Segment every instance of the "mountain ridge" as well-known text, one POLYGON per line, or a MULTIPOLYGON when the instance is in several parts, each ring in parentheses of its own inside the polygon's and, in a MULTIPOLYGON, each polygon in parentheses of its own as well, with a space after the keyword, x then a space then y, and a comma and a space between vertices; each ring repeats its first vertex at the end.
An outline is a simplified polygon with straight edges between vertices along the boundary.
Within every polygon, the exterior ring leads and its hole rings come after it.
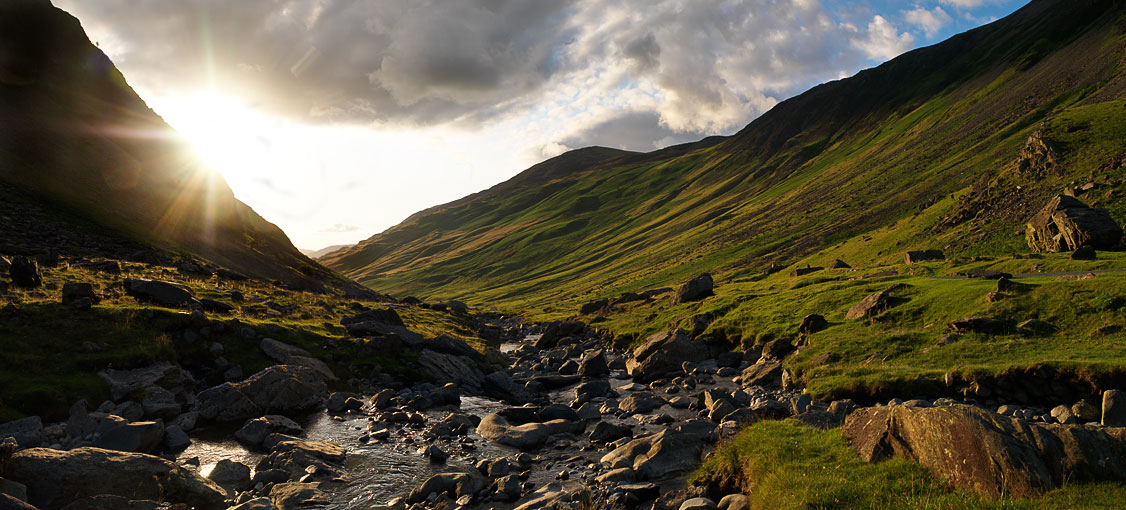
MULTIPOLYGON (((649 286, 662 286, 702 271, 718 271, 732 278, 746 277, 774 263, 786 264, 821 249, 917 214, 921 206, 964 191, 985 172, 999 175, 1034 129, 1068 109, 1123 98, 1122 49, 1112 42, 1123 37, 1122 1, 1064 2, 1037 0, 1004 19, 911 52, 850 78, 824 84, 783 102, 731 137, 665 157, 646 155, 606 162, 607 170, 574 170, 558 181, 502 199, 478 194, 465 198, 442 210, 427 210, 349 250, 325 258, 324 263, 378 290, 438 297, 516 303, 530 299, 540 305, 559 299, 575 300, 649 286)), ((995 233, 973 248, 982 252, 1019 247, 1018 240, 995 233)), ((1027 207, 1060 183, 1028 183, 1027 207)), ((906 246, 927 243, 929 235, 901 240, 906 246)))

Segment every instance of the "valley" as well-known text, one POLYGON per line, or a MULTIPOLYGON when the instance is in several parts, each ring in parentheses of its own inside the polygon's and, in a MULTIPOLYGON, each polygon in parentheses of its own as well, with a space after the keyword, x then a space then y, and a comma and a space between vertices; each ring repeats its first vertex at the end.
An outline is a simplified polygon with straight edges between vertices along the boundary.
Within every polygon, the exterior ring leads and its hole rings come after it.
POLYGON ((1118 508, 1126 490, 1126 163, 1126 6, 1111 0, 1033 1, 1012 15, 783 101, 738 132, 647 153, 590 146, 552 157, 487 190, 423 211, 363 242, 299 251, 284 232, 237 199, 223 178, 203 168, 88 38, 77 20, 44 0, 11 0, 0 10, 0 220, 0 510, 607 509, 737 510, 771 508, 1118 508))

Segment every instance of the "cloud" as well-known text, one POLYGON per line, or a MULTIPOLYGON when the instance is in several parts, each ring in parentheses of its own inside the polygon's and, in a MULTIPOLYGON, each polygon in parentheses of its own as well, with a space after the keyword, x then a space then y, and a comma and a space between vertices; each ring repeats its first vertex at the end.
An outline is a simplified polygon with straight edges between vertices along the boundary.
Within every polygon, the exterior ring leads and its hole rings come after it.
POLYGON ((555 142, 584 140, 583 132, 603 132, 614 143, 641 149, 666 138, 731 133, 789 96, 819 82, 850 74, 864 66, 900 54, 915 42, 909 33, 899 33, 886 18, 861 9, 829 11, 821 1, 727 0, 561 0, 538 2, 506 0, 276 0, 268 2, 233 2, 226 0, 98 0, 56 0, 57 4, 77 15, 88 28, 112 42, 111 55, 136 85, 168 95, 212 88, 248 101, 255 109, 308 123, 376 124, 385 128, 448 125, 474 129, 522 116, 533 122, 557 124, 555 142), (637 129, 653 140, 608 132, 608 125, 637 129))
POLYGON ((661 124, 660 114, 652 111, 633 111, 622 114, 577 131, 558 143, 565 147, 571 149, 595 145, 640 152, 647 152, 670 145, 695 141, 704 137, 704 133, 692 132, 677 132, 661 124))
POLYGON ((909 23, 924 31, 926 37, 931 38, 935 36, 939 31, 947 25, 952 22, 952 19, 941 7, 937 6, 932 10, 928 10, 922 7, 918 7, 914 9, 904 12, 904 19, 909 23))
POLYGON ((868 57, 874 59, 890 59, 902 53, 911 47, 915 39, 908 33, 897 33, 896 28, 881 15, 876 15, 868 25, 868 29, 866 37, 855 41, 856 46, 865 52, 868 57))
POLYGON ((987 4, 995 3, 999 3, 1003 0, 941 0, 941 3, 963 9, 974 9, 987 4))
POLYGON ((321 229, 317 232, 324 233, 346 233, 357 232, 362 229, 357 225, 340 224, 335 224, 321 229))

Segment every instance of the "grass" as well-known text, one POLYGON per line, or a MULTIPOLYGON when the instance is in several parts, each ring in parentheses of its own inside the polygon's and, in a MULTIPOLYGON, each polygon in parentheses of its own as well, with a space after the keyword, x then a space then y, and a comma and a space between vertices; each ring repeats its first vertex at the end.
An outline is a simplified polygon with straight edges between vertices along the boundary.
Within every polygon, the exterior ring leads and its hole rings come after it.
MULTIPOLYGON (((237 282, 179 272, 170 268, 123 262, 123 275, 115 276, 75 267, 42 268, 44 286, 30 291, 11 286, 0 290, 0 306, 11 303, 15 311, 0 312, 0 348, 6 353, 0 360, 0 422, 35 413, 49 419, 64 419, 70 404, 83 397, 94 406, 109 397, 107 385, 95 374, 106 368, 125 369, 141 367, 160 361, 176 362, 190 368, 210 365, 216 356, 223 356, 233 366, 239 364, 248 375, 275 363, 261 352, 258 338, 269 337, 300 347, 326 362, 345 382, 354 370, 366 374, 377 368, 388 373, 412 376, 409 353, 366 353, 363 340, 350 339, 339 320, 350 313, 353 302, 369 307, 389 306, 381 302, 345 299, 336 296, 287 290, 257 281, 237 282), (205 340, 184 336, 187 330, 196 338, 200 327, 185 310, 170 309, 139 302, 124 294, 120 281, 130 276, 170 281, 190 287, 197 298, 211 298, 238 305, 234 314, 209 314, 209 319, 223 321, 224 330, 205 340), (89 311, 77 311, 59 302, 62 285, 67 282, 90 282, 103 300, 89 311), (254 330, 256 339, 245 339, 240 330, 245 327, 254 330), (233 291, 241 292, 246 298, 239 304, 230 299, 233 291), (219 355, 210 351, 213 341, 224 346, 219 355), (96 350, 85 349, 86 342, 97 346, 96 350)), ((407 327, 427 338, 443 335, 459 338, 482 350, 488 347, 468 325, 464 316, 415 307, 403 307, 398 310, 407 327)), ((216 384, 222 381, 219 372, 200 384, 216 384)))
POLYGON ((706 460, 693 477, 693 483, 731 485, 748 495, 752 509, 865 508, 926 509, 1040 509, 1117 508, 1126 493, 1126 487, 1117 483, 1077 484, 1054 490, 1037 499, 990 499, 949 487, 918 464, 902 459, 895 458, 874 464, 865 463, 849 446, 840 429, 822 430, 809 427, 795 420, 759 422, 746 428, 729 442, 721 446, 706 460))

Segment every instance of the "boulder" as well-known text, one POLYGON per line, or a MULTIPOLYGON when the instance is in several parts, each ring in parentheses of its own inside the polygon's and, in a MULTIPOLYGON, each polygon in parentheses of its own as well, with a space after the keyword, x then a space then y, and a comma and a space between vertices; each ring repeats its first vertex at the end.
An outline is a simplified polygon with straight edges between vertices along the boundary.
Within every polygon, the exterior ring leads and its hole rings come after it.
POLYGON ((1102 250, 1114 248, 1123 237, 1123 231, 1106 210, 1099 208, 1091 208, 1076 198, 1064 195, 1057 195, 1026 224, 1026 240, 1030 248, 1035 252, 1061 252, 1074 250, 1084 246, 1102 250))
POLYGON ((766 343, 763 347, 761 355, 762 357, 773 360, 781 360, 796 350, 789 339, 777 339, 766 343))
POLYGON ((208 476, 209 479, 224 488, 233 492, 239 492, 249 489, 251 485, 251 472, 250 467, 239 462, 226 459, 221 459, 214 467, 208 476))
POLYGON ((68 451, 38 448, 21 451, 12 456, 5 472, 6 477, 27 485, 29 501, 37 507, 44 510, 61 508, 75 501, 102 494, 114 494, 136 500, 157 500, 169 503, 182 503, 203 510, 226 508, 224 491, 217 485, 194 472, 161 458, 144 454, 120 452, 95 448, 83 447, 68 451))
POLYGON ((630 414, 641 414, 648 413, 662 406, 665 402, 662 400, 651 396, 635 395, 631 395, 623 399, 619 404, 619 408, 624 411, 630 414))
POLYGON ((1063 484, 1116 480, 1126 478, 1126 428, 1089 428, 1081 425, 1039 424, 1001 415, 962 403, 936 407, 888 406, 856 410, 846 419, 843 431, 865 461, 875 462, 894 455, 916 462, 956 487, 992 497, 1033 497, 1063 484))
POLYGON ((28 417, 8 422, 0 425, 0 439, 11 437, 16 441, 21 448, 33 448, 47 444, 47 437, 40 416, 30 416, 28 417))
POLYGON ((594 300, 584 304, 580 308, 580 315, 586 315, 591 314, 599 311, 605 308, 609 305, 609 300, 603 297, 602 299, 594 300))
POLYGON ((682 285, 676 292, 672 299, 672 305, 703 299, 714 294, 714 283, 710 274, 705 273, 690 280, 682 285))
POLYGON ((652 335, 645 339, 642 344, 633 351, 633 357, 626 362, 626 369, 630 376, 640 383, 647 383, 660 378, 671 372, 681 370, 683 362, 696 362, 711 358, 714 354, 712 347, 703 342, 694 341, 678 330, 669 330, 652 335))
POLYGON ((580 361, 577 373, 584 378, 598 378, 608 376, 610 372, 605 355, 603 351, 589 352, 584 354, 580 361))
POLYGON ((269 497, 278 510, 303 510, 309 508, 323 508, 330 502, 318 483, 303 483, 294 482, 278 484, 270 489, 269 497))
POLYGON ((608 381, 604 380, 594 380, 579 385, 575 389, 575 398, 572 403, 574 405, 580 405, 599 397, 606 396, 610 391, 610 385, 608 381))
POLYGON ((461 388, 472 393, 480 393, 483 388, 485 376, 481 370, 469 357, 441 353, 428 349, 424 349, 419 353, 418 362, 421 374, 439 384, 454 383, 461 388))
POLYGON ((783 367, 781 363, 776 361, 761 360, 761 361, 751 366, 744 370, 741 376, 742 386, 780 387, 782 383, 782 375, 783 367))
POLYGON ((1101 421, 1102 425, 1110 427, 1126 427, 1126 393, 1118 390, 1108 390, 1103 393, 1101 421))
POLYGON ((907 264, 913 264, 928 261, 941 261, 945 260, 945 255, 941 250, 930 250, 908 251, 904 254, 904 262, 907 264))
POLYGON ((142 400, 152 387, 164 388, 177 395, 188 396, 195 385, 194 379, 177 365, 167 362, 160 362, 147 367, 125 370, 106 369, 98 372, 98 376, 110 386, 111 397, 116 403, 128 399, 142 400))
POLYGON ((850 269, 852 266, 843 261, 839 259, 835 259, 833 263, 828 267, 831 269, 850 269))
POLYGON ((72 304, 81 299, 88 299, 93 303, 97 303, 100 299, 95 292, 93 287, 90 283, 80 282, 68 282, 63 284, 61 295, 61 302, 68 305, 72 304))
POLYGON ((485 376, 481 386, 481 391, 487 396, 513 404, 520 405, 530 402, 532 398, 528 391, 522 386, 515 383, 507 373, 497 371, 485 376))
POLYGON ((125 452, 153 452, 160 448, 164 439, 165 429, 162 419, 156 421, 136 422, 114 427, 104 432, 95 442, 95 447, 125 452))
POLYGON ((431 495, 445 495, 452 499, 465 495, 473 495, 486 487, 486 481, 478 475, 467 473, 443 473, 432 476, 411 492, 406 499, 406 503, 420 503, 428 500, 431 495))
POLYGON ((197 397, 197 411, 202 419, 216 421, 241 421, 269 414, 304 413, 321 407, 328 395, 326 384, 319 372, 302 366, 276 365, 267 368, 238 383, 225 383, 203 391, 197 397))
POLYGON ((847 320, 872 317, 880 313, 889 307, 890 289, 877 292, 869 295, 848 310, 845 317, 847 320))
POLYGON ((368 322, 375 322, 397 326, 406 326, 401 318, 395 310, 390 307, 385 309, 377 309, 369 310, 354 316, 347 317, 341 320, 341 324, 345 326, 353 324, 368 322))
POLYGON ((277 433, 295 436, 304 432, 301 426, 293 420, 280 415, 266 415, 246 422, 242 428, 235 432, 235 439, 248 446, 257 447, 262 446, 263 442, 270 434, 277 433))
POLYGON ((987 318, 977 317, 968 317, 952 321, 949 325, 950 330, 957 333, 975 333, 1002 334, 1009 333, 1011 328, 1005 322, 987 318))
POLYGON ((181 285, 157 280, 135 279, 124 279, 124 287, 127 293, 140 301, 150 302, 157 305, 175 308, 198 303, 192 295, 190 289, 181 285))
POLYGON ((324 441, 310 441, 294 439, 280 441, 272 447, 272 452, 258 462, 254 471, 280 470, 288 473, 290 479, 301 479, 307 474, 314 473, 317 478, 338 479, 344 480, 347 476, 343 468, 347 453, 347 449, 336 444, 324 441))
POLYGON ((8 270, 9 276, 14 284, 20 287, 27 288, 34 288, 42 285, 42 279, 36 262, 25 256, 17 256, 11 260, 8 270))
POLYGON ((235 311, 235 306, 225 302, 207 298, 201 298, 199 301, 203 310, 208 312, 215 313, 226 314, 235 311))
POLYGON ((798 327, 798 333, 803 336, 807 336, 820 331, 828 327, 828 322, 822 315, 816 314, 810 314, 803 318, 798 327))
POLYGON ((1069 257, 1072 260, 1097 260, 1098 256, 1096 250, 1090 246, 1081 246, 1073 251, 1069 257))
POLYGON ((625 467, 633 468, 638 480, 655 480, 662 479, 674 474, 686 472, 698 467, 700 454, 706 442, 715 429, 714 424, 698 421, 692 421, 662 430, 656 434, 635 439, 603 456, 600 461, 614 469, 625 467))
POLYGON ((305 366, 318 372, 327 381, 336 381, 337 377, 329 367, 322 361, 313 357, 307 350, 269 338, 262 338, 259 347, 266 356, 275 361, 284 365, 294 365, 305 366))
POLYGON ((584 425, 580 422, 564 420, 554 420, 542 423, 531 422, 520 425, 512 425, 503 417, 498 414, 490 414, 483 419, 477 428, 477 433, 488 440, 527 451, 539 448, 557 435, 582 432, 584 425))

